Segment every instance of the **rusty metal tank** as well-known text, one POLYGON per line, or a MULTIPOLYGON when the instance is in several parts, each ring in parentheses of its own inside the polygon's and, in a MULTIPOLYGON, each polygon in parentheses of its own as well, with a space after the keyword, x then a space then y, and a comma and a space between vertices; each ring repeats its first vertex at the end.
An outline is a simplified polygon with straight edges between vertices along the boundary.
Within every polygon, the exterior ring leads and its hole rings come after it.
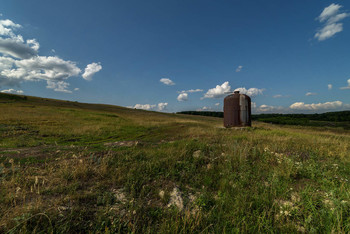
POLYGON ((240 127, 251 126, 251 101, 250 97, 244 94, 240 94, 239 91, 235 91, 234 93, 225 97, 224 102, 224 127, 228 128, 231 127, 240 127))

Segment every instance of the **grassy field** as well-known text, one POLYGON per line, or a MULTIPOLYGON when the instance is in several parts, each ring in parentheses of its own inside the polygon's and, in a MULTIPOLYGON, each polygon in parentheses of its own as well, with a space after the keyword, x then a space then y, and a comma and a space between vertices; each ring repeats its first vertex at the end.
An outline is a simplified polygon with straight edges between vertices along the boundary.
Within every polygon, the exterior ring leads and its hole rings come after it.
POLYGON ((149 233, 193 233, 270 232, 350 232, 350 131, 339 128, 308 127, 272 125, 253 121, 253 128, 237 129, 223 129, 221 119, 209 117, 168 114, 129 109, 115 106, 87 104, 30 97, 0 94, 0 233, 55 233, 90 232, 103 233, 126 232, 149 233))

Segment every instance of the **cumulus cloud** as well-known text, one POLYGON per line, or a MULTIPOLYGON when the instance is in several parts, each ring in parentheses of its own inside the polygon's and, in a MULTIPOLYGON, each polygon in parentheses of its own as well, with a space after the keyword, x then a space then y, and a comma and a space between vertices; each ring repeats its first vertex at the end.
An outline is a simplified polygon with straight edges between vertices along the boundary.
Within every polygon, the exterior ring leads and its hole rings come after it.
POLYGON ((331 90, 333 88, 332 84, 328 84, 328 90, 331 90))
MULTIPOLYGON (((4 57, 0 57, 0 68, 4 68, 0 72, 0 86, 5 85, 18 85, 24 81, 39 81, 41 80, 50 81, 53 83, 65 80, 73 76, 77 76, 81 71, 74 62, 69 61, 54 57, 36 56, 28 59, 17 60, 9 58, 4 57)), ((56 91, 70 93, 66 91, 67 84, 64 89, 61 82, 60 85, 52 89, 56 91)), ((47 88, 52 87, 52 85, 48 85, 47 88)))
POLYGON ((158 110, 161 111, 165 110, 168 105, 168 103, 158 103, 157 107, 158 105, 158 110))
POLYGON ((139 109, 146 110, 153 110, 158 109, 156 110, 162 111, 166 109, 168 105, 168 103, 160 103, 156 104, 137 104, 134 106, 129 106, 129 108, 139 109))
POLYGON ((210 111, 213 109, 210 107, 205 106, 203 107, 195 110, 198 111, 210 111))
POLYGON ((178 101, 187 101, 188 99, 188 93, 204 92, 203 91, 202 89, 189 89, 191 90, 186 90, 178 91, 179 94, 177 98, 178 101))
POLYGON ((221 104, 219 103, 215 103, 215 106, 219 106, 221 104))
POLYGON ((68 90, 68 87, 70 84, 66 82, 62 81, 52 81, 48 80, 47 82, 47 86, 45 86, 49 89, 53 89, 54 91, 68 93, 72 93, 72 91, 68 90))
POLYGON ((189 90, 184 90, 177 92, 180 93, 192 93, 199 92, 203 92, 203 90, 201 89, 191 89, 189 90))
POLYGON ((208 90, 205 94, 203 98, 220 98, 224 96, 227 93, 231 91, 231 86, 230 86, 228 81, 227 81, 220 85, 216 85, 216 87, 208 90))
MULTIPOLYGON (((19 86, 21 82, 40 81, 47 81, 47 88, 60 92, 71 93, 68 89, 69 83, 64 81, 71 77, 77 76, 81 73, 81 69, 72 61, 62 59, 57 56, 40 56, 38 53, 40 46, 39 42, 35 39, 30 39, 24 40, 22 35, 14 33, 17 30, 23 27, 8 19, 4 20, 0 20, 0 86, 19 86)), ((91 79, 92 75, 101 69, 103 67, 98 63, 92 63, 87 66, 83 75, 84 79, 91 79)))
POLYGON ((92 80, 92 76, 96 73, 100 71, 102 69, 102 65, 101 67, 100 63, 90 63, 92 64, 88 64, 85 69, 83 75, 82 73, 82 77, 86 80, 92 80))
POLYGON ((74 91, 79 91, 81 89, 77 88, 74 88, 74 91))
POLYGON ((240 65, 236 68, 236 72, 240 72, 242 70, 243 66, 241 65, 240 65))
POLYGON ((244 87, 239 87, 241 88, 236 88, 235 91, 239 91, 240 93, 245 94, 252 97, 255 96, 263 94, 263 91, 266 89, 251 88, 247 89, 244 87))
POLYGON ((252 111, 255 113, 282 113, 286 111, 284 107, 280 106, 273 106, 264 104, 259 106, 255 105, 257 104, 253 102, 251 103, 252 111))
POLYGON ((271 106, 263 104, 263 105, 260 106, 258 110, 264 112, 271 111, 275 109, 275 107, 273 106, 271 106))
POLYGON ((157 105, 145 104, 136 104, 133 108, 137 109, 150 110, 154 109, 156 106, 157 105))
POLYGON ((316 111, 321 110, 326 110, 335 109, 339 108, 343 106, 343 103, 340 101, 335 101, 331 102, 319 103, 306 104, 303 102, 297 102, 291 105, 290 104, 290 109, 297 110, 312 110, 316 111))
POLYGON ((186 93, 180 93, 177 98, 178 101, 187 101, 188 99, 188 94, 186 93))
POLYGON ((17 24, 16 24, 12 21, 8 19, 4 20, 0 20, 0 34, 1 36, 5 36, 12 37, 12 38, 16 37, 16 36, 13 31, 14 30, 18 28, 21 28, 21 25, 17 24))
POLYGON ((343 7, 341 5, 332 3, 332 4, 325 8, 317 19, 320 21, 318 22, 324 23, 323 27, 318 30, 314 36, 316 38, 320 41, 326 40, 327 39, 342 31, 343 29, 343 24, 338 21, 340 21, 349 16, 350 16, 350 14, 346 13, 339 13, 339 9, 343 7))
POLYGON ((350 79, 347 80, 348 85, 344 87, 339 88, 344 90, 345 89, 350 89, 350 79))
POLYGON ((308 92, 304 95, 309 96, 314 96, 318 94, 316 93, 308 92))
POLYGON ((9 89, 5 90, 0 91, 2 93, 7 93, 17 94, 21 94, 25 93, 21 90, 9 89))
POLYGON ((33 50, 38 51, 40 47, 40 44, 35 40, 37 39, 28 39, 27 41, 27 45, 29 45, 33 50))
POLYGON ((170 85, 175 85, 175 84, 171 79, 167 78, 161 78, 160 81, 162 83, 166 85, 172 86, 170 85))
POLYGON ((11 38, 0 38, 0 53, 7 55, 9 55, 15 58, 23 59, 27 59, 32 57, 36 55, 38 53, 37 52, 34 48, 29 45, 24 43, 21 41, 14 40, 11 38))

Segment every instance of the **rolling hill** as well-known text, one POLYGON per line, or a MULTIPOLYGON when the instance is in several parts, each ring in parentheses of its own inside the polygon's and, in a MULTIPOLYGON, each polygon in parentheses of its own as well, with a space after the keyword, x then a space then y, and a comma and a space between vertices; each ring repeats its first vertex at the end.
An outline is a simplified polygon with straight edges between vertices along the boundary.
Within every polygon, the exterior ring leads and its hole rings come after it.
POLYGON ((105 233, 124 232, 149 233, 276 232, 350 232, 350 130, 329 127, 273 125, 257 121, 253 122, 252 128, 223 129, 221 119, 212 117, 172 114, 130 109, 111 105, 90 104, 34 97, 5 94, 0 94, 0 232, 11 233, 24 232, 61 233, 88 232, 105 233))

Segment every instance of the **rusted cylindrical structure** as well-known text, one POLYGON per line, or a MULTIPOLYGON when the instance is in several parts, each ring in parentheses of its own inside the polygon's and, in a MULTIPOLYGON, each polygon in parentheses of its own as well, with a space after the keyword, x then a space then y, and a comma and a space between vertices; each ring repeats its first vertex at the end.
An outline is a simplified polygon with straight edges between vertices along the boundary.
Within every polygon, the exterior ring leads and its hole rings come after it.
POLYGON ((235 91, 234 94, 228 95, 230 96, 225 97, 224 102, 224 127, 228 128, 231 127, 240 127, 251 126, 251 101, 250 97, 244 94, 240 94, 239 91, 235 91))

